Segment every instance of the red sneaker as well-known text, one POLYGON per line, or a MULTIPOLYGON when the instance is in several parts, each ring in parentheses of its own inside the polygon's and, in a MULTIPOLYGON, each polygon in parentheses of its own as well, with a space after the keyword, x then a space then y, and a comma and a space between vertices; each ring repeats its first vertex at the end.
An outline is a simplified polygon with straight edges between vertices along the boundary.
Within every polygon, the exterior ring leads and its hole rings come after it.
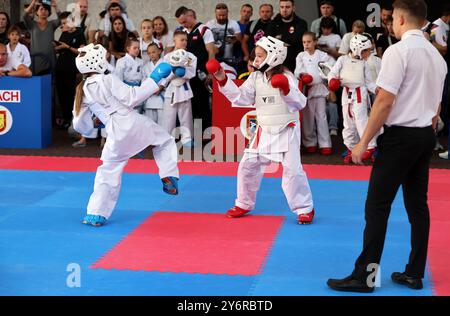
POLYGON ((343 158, 345 159, 343 160, 345 164, 351 164, 352 162, 352 154, 350 150, 349 150, 347 155, 343 158))
POLYGON ((298 217, 298 224, 303 225, 305 225, 312 224, 315 213, 314 208, 310 213, 304 214, 300 214, 298 217))
POLYGON ((234 207, 228 210, 226 214, 229 218, 237 218, 245 216, 246 214, 250 212, 250 210, 245 210, 237 206, 234 206, 234 207))
POLYGON ((311 147, 306 147, 306 152, 308 153, 312 153, 310 154, 315 153, 317 152, 317 147, 315 146, 311 147))
POLYGON ((323 155, 327 156, 332 155, 332 148, 321 148, 320 150, 320 154, 323 155))
POLYGON ((369 149, 364 152, 361 158, 363 162, 364 161, 371 160, 375 151, 376 151, 376 148, 371 148, 373 149, 369 149))

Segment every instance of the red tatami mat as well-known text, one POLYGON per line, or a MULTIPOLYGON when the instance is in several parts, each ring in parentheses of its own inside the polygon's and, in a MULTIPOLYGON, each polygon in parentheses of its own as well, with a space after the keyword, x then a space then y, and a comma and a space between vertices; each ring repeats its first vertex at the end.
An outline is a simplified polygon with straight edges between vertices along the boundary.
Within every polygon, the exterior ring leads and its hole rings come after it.
MULTIPOLYGON (((95 172, 102 162, 97 158, 48 157, 32 156, 0 156, 0 170, 19 170, 42 171, 90 172, 95 172)), ((346 166, 305 165, 304 168, 309 178, 314 179, 343 180, 359 180, 364 181, 369 178, 371 167, 354 166, 350 168, 346 166)), ((202 162, 180 161, 178 165, 182 175, 227 176, 236 176, 239 164, 231 162, 202 162)), ((154 160, 131 159, 125 169, 125 173, 146 173, 157 174, 158 170, 154 160)), ((281 165, 271 165, 266 170, 266 177, 273 178, 280 178, 282 175, 282 169, 281 165)))
POLYGON ((219 214, 177 213, 171 212, 156 212, 101 259, 94 264, 92 268, 127 270, 138 270, 163 272, 213 274, 242 275, 249 276, 259 274, 261 270, 283 221, 285 217, 273 216, 249 216, 236 221, 219 214))

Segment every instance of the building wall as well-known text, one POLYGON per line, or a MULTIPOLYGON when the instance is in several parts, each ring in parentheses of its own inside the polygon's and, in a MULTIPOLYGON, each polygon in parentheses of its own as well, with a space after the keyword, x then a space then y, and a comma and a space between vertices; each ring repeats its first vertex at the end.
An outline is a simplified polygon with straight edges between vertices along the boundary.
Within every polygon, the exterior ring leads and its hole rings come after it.
MULTIPOLYGON (((171 29, 175 28, 177 25, 174 15, 177 8, 183 5, 196 11, 199 21, 206 22, 214 17, 214 6, 221 1, 178 0, 166 0, 162 1, 158 0, 127 0, 127 12, 132 19, 136 27, 139 28, 140 21, 141 21, 145 18, 151 18, 158 15, 165 17, 168 22, 171 29)), ((221 2, 226 2, 230 10, 230 17, 236 20, 239 16, 239 12, 240 6, 244 3, 246 3, 245 0, 228 0, 221 2)), ((105 7, 106 0, 89 0, 89 10, 91 14, 98 15, 105 7)), ((278 4, 278 0, 257 0, 248 1, 256 9, 261 4, 266 2, 274 5, 278 4)), ((63 11, 67 5, 74 1, 70 0, 58 0, 59 7, 63 11)), ((21 4, 27 3, 30 0, 21 0, 21 4)), ((255 16, 257 16, 257 12, 255 12, 255 16)))
POLYGON ((10 0, 0 0, 0 11, 3 11, 8 13, 9 15, 10 11, 10 0))

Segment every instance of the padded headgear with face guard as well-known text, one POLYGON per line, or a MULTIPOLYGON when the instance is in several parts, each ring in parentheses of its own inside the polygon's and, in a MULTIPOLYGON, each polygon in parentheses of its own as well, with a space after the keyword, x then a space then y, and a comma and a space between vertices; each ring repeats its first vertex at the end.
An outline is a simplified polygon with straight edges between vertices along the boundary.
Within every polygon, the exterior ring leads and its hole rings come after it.
POLYGON ((94 73, 104 74, 108 69, 108 62, 106 56, 107 52, 105 48, 101 45, 90 44, 78 49, 79 54, 76 58, 76 65, 81 74, 94 73))
MULTIPOLYGON (((282 65, 285 60, 287 56, 287 48, 284 42, 273 37, 270 36, 266 37, 262 37, 255 45, 262 48, 267 52, 267 56, 265 60, 260 64, 258 70, 265 72, 279 65, 282 65)), ((255 62, 253 65, 256 68, 255 62)))

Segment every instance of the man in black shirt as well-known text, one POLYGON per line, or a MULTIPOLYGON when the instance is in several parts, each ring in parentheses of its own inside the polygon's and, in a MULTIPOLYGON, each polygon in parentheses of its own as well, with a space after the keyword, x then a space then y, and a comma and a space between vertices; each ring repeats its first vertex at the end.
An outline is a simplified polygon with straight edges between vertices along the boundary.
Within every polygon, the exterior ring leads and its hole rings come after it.
POLYGON ((392 17, 393 11, 392 5, 383 2, 380 14, 380 21, 381 25, 377 25, 375 24, 373 25, 372 26, 370 22, 366 31, 377 41, 381 35, 385 34, 387 28, 386 24, 389 17, 392 17))
POLYGON ((295 13, 295 7, 294 0, 280 0, 280 12, 269 25, 267 32, 267 36, 272 36, 284 42, 288 45, 288 50, 287 57, 283 65, 293 72, 295 71, 297 54, 303 51, 302 36, 308 29, 307 22, 299 17, 295 13))
POLYGON ((197 75, 189 81, 194 94, 192 102, 193 119, 197 118, 202 119, 202 126, 204 130, 212 125, 212 116, 211 107, 209 99, 209 92, 207 88, 209 77, 207 74, 205 65, 209 59, 215 58, 216 50, 214 43, 214 37, 210 29, 196 20, 196 14, 194 10, 180 8, 178 13, 177 22, 181 25, 183 30, 188 34, 188 38, 187 51, 193 53, 197 58, 197 75))
POLYGON ((254 20, 249 23, 247 28, 244 34, 244 40, 248 46, 248 52, 251 53, 255 46, 255 43, 262 37, 266 36, 267 30, 272 18, 273 14, 273 6, 270 4, 262 4, 259 9, 259 20, 254 20))

